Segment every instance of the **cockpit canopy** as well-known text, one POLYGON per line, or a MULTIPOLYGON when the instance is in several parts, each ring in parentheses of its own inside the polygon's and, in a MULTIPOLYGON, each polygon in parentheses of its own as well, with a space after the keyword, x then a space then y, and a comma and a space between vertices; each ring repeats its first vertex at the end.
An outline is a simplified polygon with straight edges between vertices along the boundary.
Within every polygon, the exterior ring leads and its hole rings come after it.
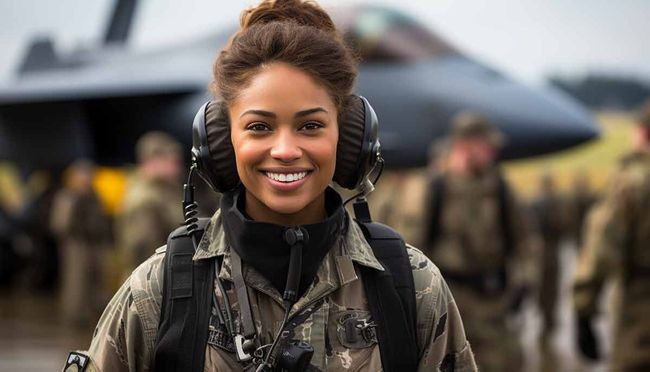
POLYGON ((333 15, 345 38, 357 51, 363 62, 370 63, 377 63, 408 62, 452 54, 457 54, 459 52, 436 35, 428 28, 413 18, 401 12, 386 8, 375 6, 362 5, 357 7, 352 11, 347 10, 346 14, 337 13, 335 9, 333 15))

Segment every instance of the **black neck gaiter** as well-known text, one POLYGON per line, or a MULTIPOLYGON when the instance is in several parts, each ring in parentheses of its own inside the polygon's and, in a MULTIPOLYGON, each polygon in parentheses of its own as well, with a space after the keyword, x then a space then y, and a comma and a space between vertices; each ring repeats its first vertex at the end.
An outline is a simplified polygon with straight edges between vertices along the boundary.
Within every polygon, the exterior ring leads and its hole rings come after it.
MULTIPOLYGON (((256 221, 248 218, 244 212, 244 191, 242 187, 224 194, 221 199, 221 211, 224 229, 227 241, 245 263, 252 266, 268 280, 282 294, 286 284, 290 254, 290 245, 284 240, 284 233, 288 226, 283 226, 270 223, 256 221)), ((325 201, 328 217, 320 223, 298 226, 307 231, 308 239, 303 248, 302 261, 302 269, 300 277, 299 296, 303 295, 316 276, 317 271, 324 257, 341 235, 346 219, 340 196, 334 189, 326 188, 325 201)))

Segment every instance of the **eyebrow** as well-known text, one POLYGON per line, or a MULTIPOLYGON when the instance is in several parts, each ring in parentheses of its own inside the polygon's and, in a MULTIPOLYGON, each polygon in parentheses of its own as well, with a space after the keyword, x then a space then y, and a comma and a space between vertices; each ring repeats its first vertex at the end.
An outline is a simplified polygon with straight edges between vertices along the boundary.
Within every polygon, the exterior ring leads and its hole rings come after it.
POLYGON ((273 113, 268 111, 262 110, 258 110, 252 109, 254 110, 248 110, 241 114, 240 117, 240 118, 246 115, 251 114, 258 115, 271 118, 276 118, 276 115, 273 113))
MULTIPOLYGON (((258 115, 271 118, 275 118, 278 116, 274 113, 269 111, 252 109, 253 110, 248 110, 241 114, 240 117, 250 114, 258 115)), ((323 112, 328 113, 328 111, 321 107, 317 107, 297 112, 294 116, 296 118, 302 117, 318 112, 323 112)))
POLYGON ((316 107, 316 108, 309 109, 297 112, 294 116, 296 118, 303 117, 309 115, 313 113, 320 112, 329 113, 324 108, 320 107, 316 107))

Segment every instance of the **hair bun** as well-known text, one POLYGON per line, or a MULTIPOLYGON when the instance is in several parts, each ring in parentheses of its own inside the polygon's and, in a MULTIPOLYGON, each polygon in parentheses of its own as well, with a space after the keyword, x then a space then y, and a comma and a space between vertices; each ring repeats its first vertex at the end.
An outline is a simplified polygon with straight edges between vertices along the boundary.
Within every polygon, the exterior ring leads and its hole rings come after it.
POLYGON ((240 20, 241 30, 245 30, 256 25, 261 25, 273 22, 294 22, 301 25, 313 27, 331 33, 336 33, 336 28, 332 20, 329 16, 319 5, 312 1, 306 0, 264 0, 258 5, 242 12, 240 20))

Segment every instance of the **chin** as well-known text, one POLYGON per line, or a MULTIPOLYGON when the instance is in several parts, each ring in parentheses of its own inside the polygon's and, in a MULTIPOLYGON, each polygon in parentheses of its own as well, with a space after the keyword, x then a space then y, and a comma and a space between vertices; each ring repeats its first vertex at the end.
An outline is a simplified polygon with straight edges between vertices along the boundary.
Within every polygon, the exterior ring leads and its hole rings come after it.
POLYGON ((310 205, 316 198, 311 199, 308 195, 298 195, 276 196, 274 195, 261 200, 265 206, 276 213, 284 215, 292 215, 297 214, 310 205))

